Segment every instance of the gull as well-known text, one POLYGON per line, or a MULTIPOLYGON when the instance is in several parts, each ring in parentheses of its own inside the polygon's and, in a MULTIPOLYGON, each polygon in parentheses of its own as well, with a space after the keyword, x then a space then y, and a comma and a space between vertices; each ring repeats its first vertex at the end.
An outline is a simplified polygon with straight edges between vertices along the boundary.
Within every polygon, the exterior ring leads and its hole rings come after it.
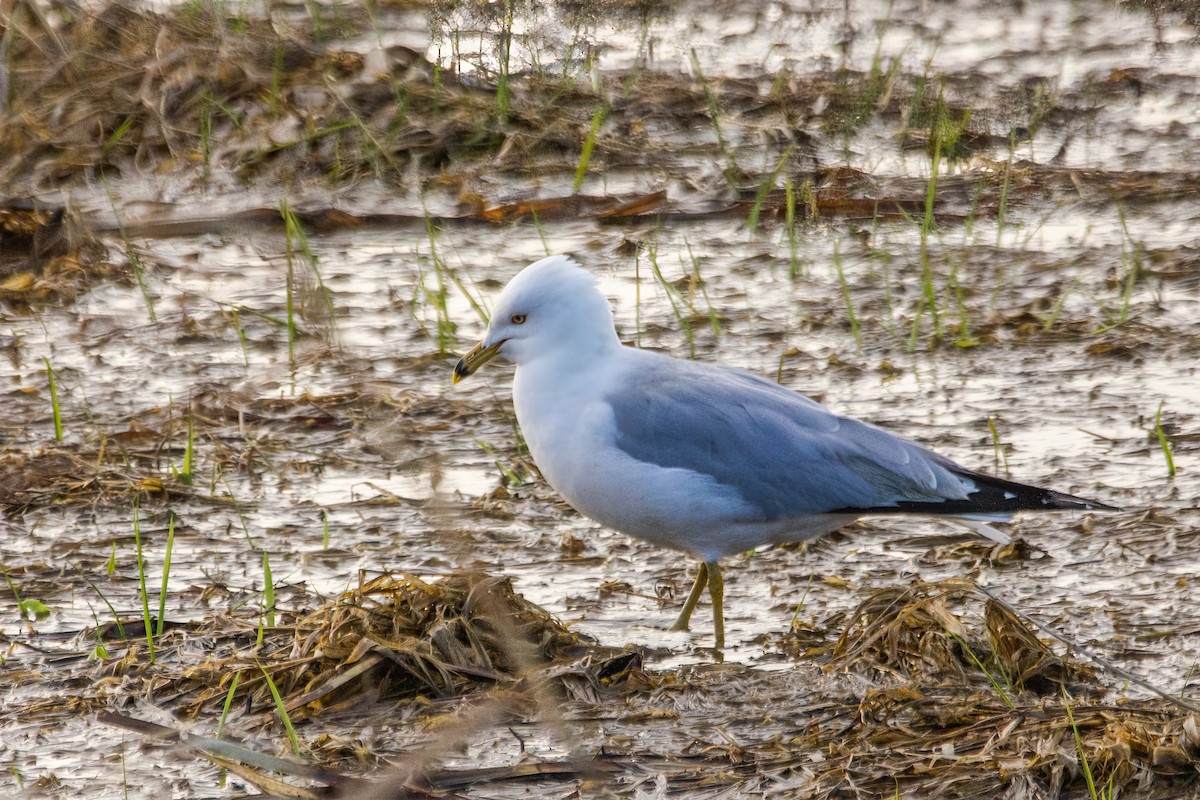
POLYGON ((984 523, 1008 520, 1014 512, 1025 510, 1117 510, 1097 502, 972 471, 913 442, 856 419, 835 414, 813 400, 745 370, 687 360, 623 345, 618 339, 609 302, 598 287, 596 277, 567 256, 556 255, 526 266, 500 292, 484 337, 453 368, 455 385, 497 356, 516 364, 512 398, 520 428, 542 476, 582 515, 621 533, 693 555, 701 565, 673 630, 686 630, 705 586, 711 597, 716 648, 724 648, 723 582, 719 559, 764 545, 808 540, 846 525, 863 516, 900 514, 951 517, 1002 543, 1008 537, 984 523))

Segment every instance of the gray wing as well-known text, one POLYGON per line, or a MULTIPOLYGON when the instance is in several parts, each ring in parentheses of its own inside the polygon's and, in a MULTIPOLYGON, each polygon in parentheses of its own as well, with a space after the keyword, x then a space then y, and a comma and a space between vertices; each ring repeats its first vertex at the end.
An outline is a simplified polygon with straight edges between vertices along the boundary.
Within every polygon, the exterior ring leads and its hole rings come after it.
POLYGON ((908 503, 935 504, 924 513, 949 512, 938 505, 959 506, 976 487, 964 469, 910 441, 854 419, 837 416, 810 399, 745 371, 662 357, 649 358, 621 391, 607 397, 615 416, 618 447, 636 459, 661 466, 681 468, 712 476, 719 483, 734 487, 769 520, 829 512, 909 510, 908 503))

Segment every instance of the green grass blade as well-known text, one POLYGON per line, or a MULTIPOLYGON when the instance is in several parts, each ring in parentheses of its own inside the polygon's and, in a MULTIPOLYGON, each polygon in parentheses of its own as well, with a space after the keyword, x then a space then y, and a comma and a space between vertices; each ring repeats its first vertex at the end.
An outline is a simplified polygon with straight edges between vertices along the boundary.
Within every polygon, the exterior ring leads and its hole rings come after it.
POLYGON ((300 755, 301 750, 299 740, 281 695, 277 687, 266 669, 260 666, 262 672, 271 693, 277 709, 284 724, 292 750, 295 755, 300 755))
POLYGON ((152 627, 146 578, 145 565, 140 527, 140 509, 139 504, 135 502, 133 525, 135 540, 137 567, 141 598, 144 626, 150 662, 155 663, 154 631, 152 627))
POLYGON ((169 513, 168 530, 166 549, 163 566, 159 600, 158 615, 155 635, 161 637, 164 629, 166 599, 169 586, 169 577, 175 532, 175 513, 169 513))
POLYGON ((992 439, 994 450, 995 465, 998 470, 1003 463, 1003 469, 1006 476, 1011 474, 1007 458, 1006 448, 1001 439, 996 423, 996 418, 990 415, 987 418, 987 422, 992 439))
POLYGON ((848 315, 852 333, 858 348, 861 352, 863 345, 859 322, 854 307, 851 292, 844 273, 838 245, 835 241, 833 252, 833 260, 839 280, 844 301, 848 315))
POLYGON ((585 179, 590 160, 598 134, 609 112, 607 103, 602 103, 593 113, 588 134, 582 146, 580 156, 575 173, 573 184, 573 191, 578 193, 585 179))
POLYGON ((1082 740, 1065 687, 1063 685, 1061 691, 1068 720, 1073 732, 1078 754, 1079 754, 1081 766, 1088 789, 1088 795, 1091 800, 1100 800, 1096 785, 1095 779, 1090 766, 1082 740))
POLYGON ((763 178, 757 190, 755 200, 748 215, 746 224, 752 238, 757 230, 762 207, 766 199, 775 188, 778 182, 779 176, 790 159, 794 149, 794 145, 789 145, 781 156, 774 169, 771 173, 763 178))
POLYGON ((63 428, 59 401, 54 371, 47 356, 42 358, 45 365, 51 399, 55 436, 56 439, 60 444, 63 440, 63 428))
POLYGON ((1015 709, 1015 705, 1005 689, 992 673, 977 656, 962 637, 954 633, 947 631, 952 638, 961 646, 970 659, 985 676, 1007 706, 1011 709, 1015 709))
POLYGON ((221 714, 219 718, 215 735, 219 737, 231 710, 237 687, 240 683, 241 671, 234 673, 229 689, 226 696, 221 714))
POLYGON ((195 438, 194 423, 194 418, 189 414, 188 423, 188 430, 183 463, 176 476, 186 485, 191 485, 193 479, 192 466, 193 468, 195 438))
POLYGON ((1166 462, 1169 478, 1174 478, 1176 471, 1171 444, 1161 424, 1161 420, 1164 401, 1160 401, 1155 418, 1154 429, 1166 462))

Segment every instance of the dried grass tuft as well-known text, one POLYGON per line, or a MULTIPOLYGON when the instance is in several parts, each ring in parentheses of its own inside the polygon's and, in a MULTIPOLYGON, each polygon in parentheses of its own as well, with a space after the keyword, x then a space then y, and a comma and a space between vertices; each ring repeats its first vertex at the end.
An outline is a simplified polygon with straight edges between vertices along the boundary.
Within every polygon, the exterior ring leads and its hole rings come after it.
MULTIPOLYGON (((209 634, 226 639, 216 647, 224 653, 169 680, 172 703, 187 715, 220 711, 234 675, 241 673, 234 702, 249 713, 244 725, 264 721, 275 714, 275 705, 262 671, 268 673, 282 696, 289 715, 296 719, 404 698, 443 698, 460 696, 480 687, 530 679, 555 664, 559 676, 572 671, 561 668, 566 660, 583 656, 588 650, 583 641, 546 612, 515 593, 509 580, 467 573, 430 583, 410 575, 378 577, 290 623, 267 632, 263 648, 248 647, 251 631, 246 627, 240 637, 231 637, 227 619, 209 634)), ((596 681, 605 678, 606 657, 582 666, 596 681)))

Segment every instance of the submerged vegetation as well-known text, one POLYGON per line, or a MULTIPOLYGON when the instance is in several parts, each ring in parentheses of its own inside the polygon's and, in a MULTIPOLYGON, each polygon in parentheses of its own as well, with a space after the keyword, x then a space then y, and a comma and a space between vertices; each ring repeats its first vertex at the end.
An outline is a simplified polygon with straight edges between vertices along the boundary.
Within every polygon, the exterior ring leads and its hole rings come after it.
POLYGON ((968 4, 844 4, 782 14, 773 4, 530 3, 234 4, 190 0, 169 9, 15 1, 0 11, 0 375, 0 565, 12 606, 0 606, 1 793, 41 796, 567 796, 1162 798, 1196 796, 1200 749, 1192 638, 1200 622, 1197 525, 1196 218, 1200 215, 1195 16, 1170 4, 1014 3, 1004 15, 968 4), (503 387, 447 391, 454 353, 487 322, 495 290, 526 260, 571 249, 605 281, 625 340, 745 366, 1015 479, 1037 478, 1132 509, 1123 515, 1020 519, 1014 544, 998 547, 901 521, 747 555, 729 567, 731 651, 720 655, 664 628, 685 582, 675 555, 591 529, 549 491, 530 461, 503 387))

